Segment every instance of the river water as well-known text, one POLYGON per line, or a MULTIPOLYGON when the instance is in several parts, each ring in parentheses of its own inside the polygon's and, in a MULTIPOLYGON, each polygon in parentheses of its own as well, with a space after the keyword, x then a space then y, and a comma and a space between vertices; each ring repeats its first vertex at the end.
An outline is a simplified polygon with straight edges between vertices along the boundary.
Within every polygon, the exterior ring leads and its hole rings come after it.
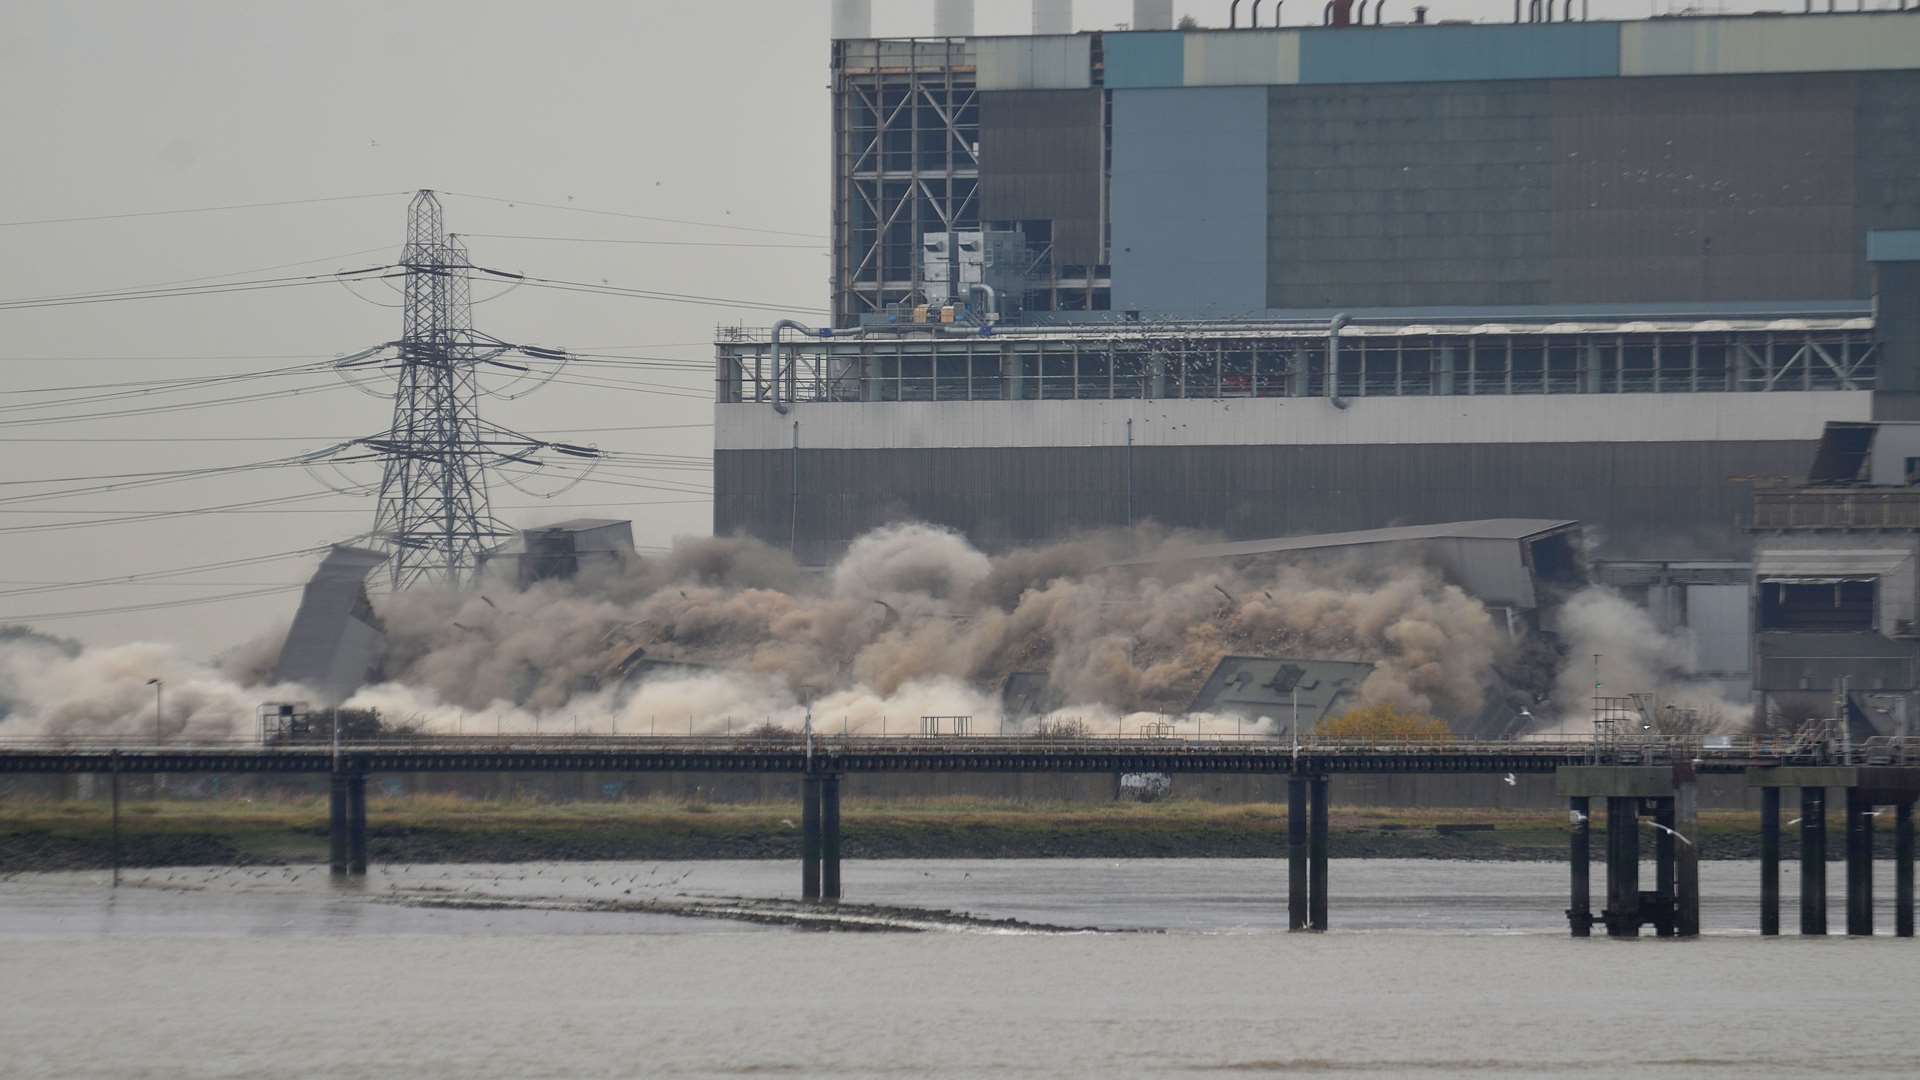
MULTIPOLYGON (((910 1077, 1333 1074, 1344 1076, 1912 1076, 1920 1069, 1914 941, 1755 936, 1757 869, 1751 862, 1702 864, 1704 938, 1696 941, 1571 941, 1564 930, 1565 870, 1556 864, 1334 861, 1327 935, 1285 933, 1285 863, 1267 860, 987 860, 848 863, 848 901, 948 909, 1035 923, 1147 932, 1051 933, 959 928, 919 934, 831 933, 666 914, 578 910, 593 903, 794 895, 799 874, 792 863, 724 862, 377 867, 363 883, 335 884, 319 868, 134 870, 115 891, 99 873, 19 875, 0 883, 0 1077, 357 1077, 900 1076, 910 1077), (476 909, 419 906, 401 899, 527 904, 476 909)), ((1794 928, 1797 879, 1783 866, 1784 925, 1794 928)))

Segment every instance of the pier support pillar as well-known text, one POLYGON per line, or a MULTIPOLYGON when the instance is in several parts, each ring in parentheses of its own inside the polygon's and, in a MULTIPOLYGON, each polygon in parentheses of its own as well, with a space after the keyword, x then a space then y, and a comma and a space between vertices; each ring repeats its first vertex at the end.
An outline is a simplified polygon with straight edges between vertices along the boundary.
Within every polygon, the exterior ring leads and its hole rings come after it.
POLYGON ((1779 787, 1766 787, 1761 790, 1760 893, 1760 933, 1764 936, 1778 936, 1780 905, 1779 900, 1780 794, 1779 787))
POLYGON ((1319 775, 1310 778, 1310 841, 1309 928, 1316 931, 1325 931, 1328 925, 1328 776, 1319 775))
POLYGON ((366 875, 367 869, 366 773, 355 771, 347 775, 347 793, 348 873, 354 875, 366 875))
MULTIPOLYGON (((1655 847, 1656 893, 1662 904, 1671 904, 1675 897, 1676 868, 1675 861, 1677 844, 1674 834, 1676 814, 1671 800, 1660 800, 1655 808, 1653 818, 1658 827, 1654 832, 1655 847)), ((1676 926, 1669 906, 1668 913, 1660 916, 1655 923, 1657 937, 1674 937, 1676 926)))
POLYGON ((348 831, 348 773, 337 770, 330 775, 329 801, 329 823, 330 873, 336 876, 344 876, 349 872, 348 831))
POLYGON ((1873 932, 1872 885, 1873 857, 1873 801, 1868 793, 1857 787, 1846 788, 1845 803, 1845 847, 1847 892, 1846 931, 1849 936, 1871 936, 1873 932))
POLYGON ((1603 914, 1609 937, 1638 937, 1640 923, 1639 892, 1638 797, 1609 796, 1607 800, 1608 812, 1607 905, 1603 914))
POLYGON ((821 900, 838 901, 841 897, 840 775, 827 773, 820 780, 821 856, 821 900))
POLYGON ((1801 831, 1800 835, 1801 885, 1800 923, 1802 935, 1822 935, 1827 934, 1825 864, 1825 789, 1821 787, 1801 787, 1801 831))
POLYGON ((1676 783, 1673 804, 1674 827, 1683 839, 1675 853, 1675 931, 1679 937, 1696 937, 1700 931, 1700 917, 1698 799, 1697 785, 1693 782, 1689 772, 1689 782, 1676 783))
POLYGON ((1569 797, 1570 847, 1570 902, 1567 911, 1572 937, 1590 937, 1592 922, 1590 888, 1590 798, 1585 796, 1569 797))
POLYGON ((1895 824, 1895 936, 1908 938, 1915 937, 1914 908, 1915 904, 1914 883, 1914 865, 1915 843, 1913 819, 1914 800, 1897 803, 1895 824))
POLYGON ((822 827, 821 814, 821 777, 808 773, 802 780, 802 862, 802 896, 804 901, 818 901, 821 896, 822 827))
POLYGON ((1307 777, 1291 774, 1288 778, 1288 883, 1289 927, 1291 931, 1306 930, 1308 923, 1308 885, 1309 881, 1308 850, 1309 814, 1307 777))

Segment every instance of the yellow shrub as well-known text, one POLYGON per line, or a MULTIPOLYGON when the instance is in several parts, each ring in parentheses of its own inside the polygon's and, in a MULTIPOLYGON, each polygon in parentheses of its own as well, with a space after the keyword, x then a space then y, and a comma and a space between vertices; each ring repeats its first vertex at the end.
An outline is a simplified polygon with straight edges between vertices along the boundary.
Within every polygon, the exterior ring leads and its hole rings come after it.
POLYGON ((1345 739, 1451 741, 1453 734, 1445 721, 1427 715, 1399 710, 1389 705, 1377 705, 1350 710, 1339 716, 1322 721, 1312 733, 1318 737, 1345 739))

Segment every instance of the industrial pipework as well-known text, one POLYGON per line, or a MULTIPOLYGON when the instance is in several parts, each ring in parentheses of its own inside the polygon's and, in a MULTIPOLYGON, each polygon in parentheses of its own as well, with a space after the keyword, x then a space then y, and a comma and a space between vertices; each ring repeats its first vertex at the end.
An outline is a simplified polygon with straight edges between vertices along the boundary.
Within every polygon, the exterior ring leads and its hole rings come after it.
POLYGON ((1345 313, 1338 313, 1331 319, 1328 329, 1327 394, 1330 403, 1337 408, 1346 409, 1349 404, 1338 392, 1340 331, 1349 321, 1349 316, 1345 313))

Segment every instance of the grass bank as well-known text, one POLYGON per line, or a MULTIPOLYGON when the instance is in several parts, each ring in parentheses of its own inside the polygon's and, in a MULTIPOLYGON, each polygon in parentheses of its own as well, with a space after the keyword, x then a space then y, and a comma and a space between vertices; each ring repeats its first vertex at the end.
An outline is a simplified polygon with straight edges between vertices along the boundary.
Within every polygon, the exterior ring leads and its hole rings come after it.
MULTIPOLYGON (((719 804, 653 800, 558 803, 422 796, 369 800, 369 853, 375 862, 796 858, 800 855, 799 807, 786 804, 719 804)), ((842 806, 844 849, 848 859, 1046 857, 1277 857, 1285 854, 1287 809, 1277 804, 1219 804, 1177 799, 1153 803, 1010 803, 944 799, 910 803, 849 801, 842 806)), ((120 835, 124 866, 317 863, 327 858, 325 799, 124 802, 120 835)), ((1334 857, 1556 860, 1565 858, 1567 835, 1564 811, 1367 808, 1337 808, 1330 821, 1334 857)), ((0 799, 0 872, 101 867, 111 858, 111 815, 105 802, 0 799)), ((1703 814, 1697 839, 1704 858, 1757 858, 1759 821, 1749 812, 1703 814)))

